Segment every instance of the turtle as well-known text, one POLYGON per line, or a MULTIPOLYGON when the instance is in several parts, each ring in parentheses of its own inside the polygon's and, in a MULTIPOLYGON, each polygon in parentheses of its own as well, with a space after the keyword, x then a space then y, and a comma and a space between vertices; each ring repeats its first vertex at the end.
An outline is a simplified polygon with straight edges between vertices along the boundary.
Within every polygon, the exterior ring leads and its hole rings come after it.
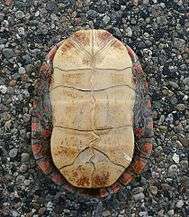
POLYGON ((58 185, 62 186, 65 190, 95 197, 104 198, 121 190, 142 173, 152 152, 153 124, 151 106, 151 100, 148 91, 148 86, 145 73, 144 73, 138 58, 134 51, 126 44, 122 42, 107 31, 102 29, 93 29, 83 30, 77 31, 51 48, 40 68, 39 77, 36 81, 31 124, 31 137, 32 151, 37 164, 40 169, 58 185))

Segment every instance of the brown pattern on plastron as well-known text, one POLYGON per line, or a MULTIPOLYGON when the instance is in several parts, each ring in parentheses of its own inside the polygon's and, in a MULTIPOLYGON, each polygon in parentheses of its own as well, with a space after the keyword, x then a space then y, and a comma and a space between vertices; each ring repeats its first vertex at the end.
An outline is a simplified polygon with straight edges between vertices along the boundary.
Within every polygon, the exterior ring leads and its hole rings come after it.
POLYGON ((90 39, 89 35, 84 32, 81 32, 79 31, 75 33, 74 32, 73 37, 75 38, 83 45, 85 45, 83 46, 89 45, 90 41, 90 39))
POLYGON ((87 177, 83 177, 85 176, 81 177, 77 180, 77 185, 79 185, 85 187, 87 185, 88 187, 89 183, 89 178, 87 177))
POLYGON ((96 35, 97 40, 98 38, 97 42, 98 40, 98 45, 100 49, 97 51, 95 55, 98 53, 101 53, 103 50, 107 45, 113 38, 112 34, 106 31, 102 32, 97 32, 96 35))
POLYGON ((61 46, 62 55, 63 53, 65 57, 66 55, 66 53, 70 51, 73 47, 74 49, 74 44, 72 43, 70 39, 67 39, 64 43, 62 47, 61 46))
POLYGON ((106 185, 106 184, 108 180, 110 175, 108 171, 106 174, 101 174, 101 176, 97 175, 94 177, 93 183, 95 183, 97 185, 106 185))
POLYGON ((123 50, 125 50, 123 44, 119 41, 116 39, 114 43, 113 42, 112 46, 117 49, 125 51, 123 50))
POLYGON ((98 37, 100 41, 105 41, 112 36, 112 34, 106 31, 101 32, 97 33, 97 37, 98 37))

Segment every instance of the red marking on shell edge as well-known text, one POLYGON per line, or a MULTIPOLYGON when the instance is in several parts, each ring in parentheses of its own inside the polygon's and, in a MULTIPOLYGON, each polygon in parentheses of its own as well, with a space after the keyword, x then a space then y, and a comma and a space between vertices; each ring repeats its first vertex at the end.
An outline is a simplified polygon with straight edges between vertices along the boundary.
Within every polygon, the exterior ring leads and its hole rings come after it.
POLYGON ((47 60, 51 60, 52 61, 55 55, 57 50, 61 45, 63 42, 64 41, 60 41, 60 42, 56 44, 56 45, 52 47, 46 57, 47 60))
POLYGON ((56 47, 58 46, 53 46, 52 48, 47 55, 47 57, 46 58, 52 61, 58 48, 56 47))
POLYGON ((142 159, 137 159, 139 160, 135 160, 133 167, 134 171, 136 174, 140 174, 144 169, 147 162, 146 160, 142 159))
POLYGON ((122 176, 121 177, 121 182, 125 185, 126 185, 131 182, 134 178, 132 175, 127 172, 124 172, 122 176))
POLYGON ((32 122, 31 127, 32 131, 37 131, 38 125, 38 123, 32 122))
POLYGON ((52 174, 51 177, 51 178, 54 183, 59 185, 63 183, 64 179, 63 181, 63 178, 61 174, 54 173, 56 174, 52 174))
POLYGON ((121 187, 121 185, 117 182, 115 183, 111 186, 111 190, 115 193, 119 191, 121 187))
POLYGON ((133 68, 134 72, 136 75, 140 75, 144 74, 143 70, 141 66, 141 64, 135 63, 134 65, 133 63, 133 68))
POLYGON ((151 154, 153 145, 150 143, 145 143, 143 146, 142 150, 146 155, 150 155, 151 154))
POLYGON ((143 133, 143 129, 141 128, 135 128, 134 131, 135 136, 140 139, 142 137, 143 133))
POLYGON ((44 137, 49 137, 51 133, 51 131, 46 129, 47 130, 42 131, 41 135, 44 137))
POLYGON ((109 192, 104 188, 99 190, 100 197, 102 197, 103 198, 108 196, 109 194, 109 192))
POLYGON ((32 144, 32 151, 34 155, 35 155, 39 154, 40 150, 41 152, 42 146, 41 144, 32 144))
POLYGON ((38 165, 41 170, 45 173, 47 173, 45 174, 49 173, 50 169, 50 165, 48 160, 46 159, 42 159, 38 161, 38 165))
POLYGON ((134 61, 136 60, 134 52, 131 48, 127 46, 128 53, 130 56, 133 62, 134 61))

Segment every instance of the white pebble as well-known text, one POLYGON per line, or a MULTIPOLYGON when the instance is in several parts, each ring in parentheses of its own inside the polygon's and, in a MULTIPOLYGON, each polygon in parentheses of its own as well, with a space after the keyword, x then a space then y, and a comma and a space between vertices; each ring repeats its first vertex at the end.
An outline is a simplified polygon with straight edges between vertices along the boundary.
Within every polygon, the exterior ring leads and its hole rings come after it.
POLYGON ((0 85, 0 92, 4 94, 7 92, 7 87, 4 85, 0 85))
POLYGON ((177 208, 181 208, 184 204, 185 203, 181 200, 179 200, 176 204, 176 205, 177 208))
POLYGON ((175 153, 174 153, 172 158, 174 162, 178 164, 179 162, 179 155, 175 153))
POLYGON ((19 70, 19 74, 25 74, 25 72, 26 72, 24 67, 20 67, 19 70))

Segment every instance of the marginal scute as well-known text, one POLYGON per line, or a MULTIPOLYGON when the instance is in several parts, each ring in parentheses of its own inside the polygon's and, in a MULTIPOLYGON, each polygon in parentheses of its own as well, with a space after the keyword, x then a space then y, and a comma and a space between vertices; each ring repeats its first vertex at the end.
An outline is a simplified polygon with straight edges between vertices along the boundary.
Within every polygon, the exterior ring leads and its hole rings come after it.
POLYGON ((141 159, 136 159, 134 162, 133 168, 135 173, 138 175, 139 174, 143 171, 147 162, 147 160, 140 158, 141 159))
POLYGON ((128 172, 124 172, 121 177, 120 179, 121 183, 124 183, 122 184, 126 185, 131 182, 134 178, 135 177, 128 172))
MULTIPOLYGON (((103 30, 83 30, 75 33, 61 44, 54 57, 53 62, 53 73, 52 77, 53 81, 50 85, 50 96, 53 114, 53 129, 51 139, 51 152, 54 163, 64 177, 73 186, 83 188, 101 188, 110 186, 116 182, 132 161, 134 149, 133 116, 133 108, 135 101, 135 86, 133 81, 132 66, 132 61, 129 55, 126 47, 109 33, 103 30)), ((118 191, 116 185, 114 191, 118 191)))
POLYGON ((52 170, 52 163, 51 165, 49 159, 43 158, 39 160, 38 161, 38 165, 42 171, 46 174, 49 174, 52 170))

